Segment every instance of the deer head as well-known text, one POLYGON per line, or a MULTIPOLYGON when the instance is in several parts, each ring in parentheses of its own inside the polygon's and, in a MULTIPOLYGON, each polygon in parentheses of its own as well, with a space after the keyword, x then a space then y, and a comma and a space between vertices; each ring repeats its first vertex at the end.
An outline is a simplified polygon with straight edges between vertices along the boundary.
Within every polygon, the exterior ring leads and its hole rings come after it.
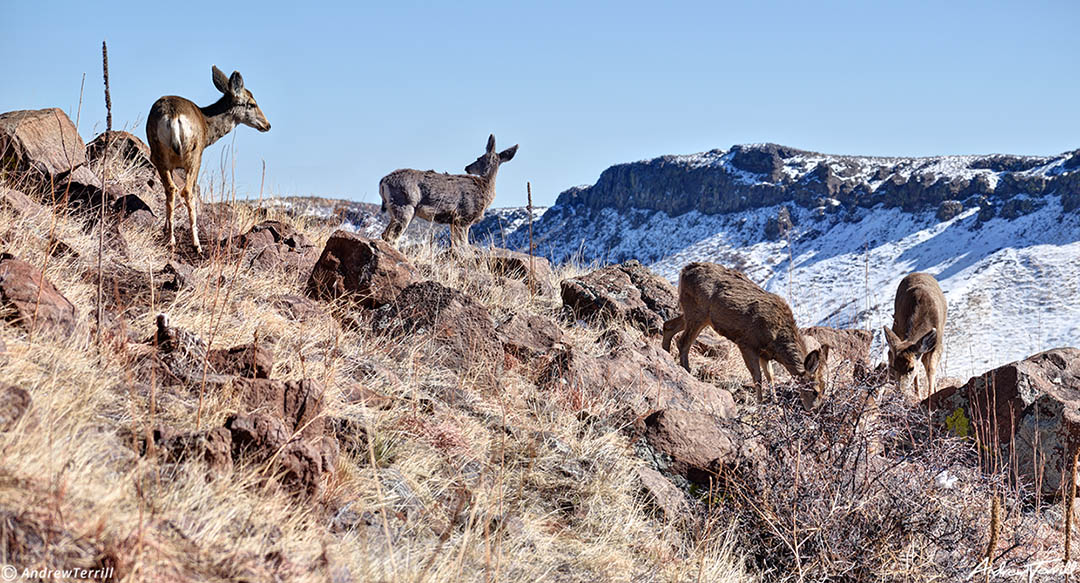
POLYGON ((886 325, 884 329, 889 349, 888 357, 889 371, 891 377, 898 385, 901 390, 905 390, 915 378, 917 373, 916 366, 918 361, 925 353, 933 351, 937 344, 938 329, 934 328, 915 341, 905 342, 886 325))
POLYGON ((475 175, 486 177, 495 175, 500 164, 510 161, 516 153, 519 145, 515 145, 499 153, 495 153, 495 138, 493 134, 488 139, 485 153, 479 157, 465 168, 465 172, 475 175))
POLYGON ((237 122, 253 128, 261 132, 269 131, 271 126, 250 91, 244 88, 243 78, 239 72, 235 71, 228 78, 217 66, 212 66, 212 74, 214 86, 223 94, 222 101, 226 101, 229 117, 237 122))

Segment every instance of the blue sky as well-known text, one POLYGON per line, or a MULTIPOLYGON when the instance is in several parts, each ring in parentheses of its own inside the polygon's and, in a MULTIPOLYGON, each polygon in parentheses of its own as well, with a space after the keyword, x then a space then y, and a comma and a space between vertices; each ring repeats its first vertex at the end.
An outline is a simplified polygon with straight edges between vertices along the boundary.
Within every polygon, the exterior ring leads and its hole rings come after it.
POLYGON ((204 105, 217 98, 209 66, 240 70, 274 128, 264 135, 245 127, 222 140, 204 157, 204 174, 220 172, 221 152, 235 143, 238 192, 258 194, 261 162, 267 162, 267 192, 285 195, 319 195, 377 202, 379 178, 400 166, 458 172, 481 153, 488 134, 495 132, 500 149, 519 143, 518 156, 500 170, 495 206, 524 205, 526 180, 532 182, 536 204, 550 204, 566 187, 593 182, 611 164, 671 153, 690 153, 740 143, 768 141, 830 153, 901 155, 988 153, 1052 154, 1080 147, 1080 34, 1080 2, 635 2, 342 2, 26 2, 5 0, 0 65, 0 111, 60 106, 75 117, 82 73, 87 77, 80 129, 86 139, 105 128, 99 43, 109 41, 114 124, 142 136, 149 106, 162 94, 179 94, 204 105))

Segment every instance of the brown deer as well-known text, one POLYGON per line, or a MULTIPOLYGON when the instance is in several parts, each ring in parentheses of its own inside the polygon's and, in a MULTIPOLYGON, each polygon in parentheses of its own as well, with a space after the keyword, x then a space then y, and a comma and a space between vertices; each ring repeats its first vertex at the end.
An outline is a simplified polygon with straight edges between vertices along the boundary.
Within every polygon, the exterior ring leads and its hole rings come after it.
POLYGON ((824 363, 830 348, 822 343, 820 349, 808 349, 807 343, 796 324, 791 309, 781 297, 764 290, 739 271, 714 263, 690 263, 682 269, 679 282, 679 304, 683 314, 663 323, 663 347, 666 352, 675 333, 684 331, 678 342, 680 364, 689 371, 689 349, 706 324, 737 345, 756 385, 758 401, 762 400, 762 373, 771 385, 772 379, 769 361, 775 360, 787 369, 793 378, 809 386, 800 391, 803 405, 808 411, 819 405, 825 389, 824 363))
POLYGON ((218 140, 239 124, 249 125, 261 132, 267 132, 271 126, 249 90, 245 89, 241 73, 234 71, 229 78, 216 67, 212 66, 212 77, 214 85, 223 95, 217 102, 201 108, 188 99, 176 96, 163 96, 153 104, 146 125, 147 141, 151 151, 151 160, 161 177, 166 196, 165 231, 170 247, 175 247, 173 220, 174 201, 177 188, 172 179, 172 171, 181 167, 186 173, 181 195, 188 209, 194 247, 197 253, 202 254, 197 225, 198 199, 195 190, 204 149, 218 140))
POLYGON ((934 392, 937 367, 942 351, 943 342, 939 336, 943 333, 946 320, 947 306, 945 297, 936 279, 931 274, 915 272, 908 275, 901 280, 896 293, 892 328, 884 327, 885 335, 889 348, 888 356, 890 374, 903 392, 914 382, 915 395, 921 399, 924 395, 919 389, 918 376, 916 368, 917 361, 921 360, 926 371, 928 396, 934 392))
POLYGON ((381 237, 389 243, 395 244, 414 217, 450 226, 451 248, 457 243, 468 246, 468 229, 482 218, 485 211, 494 200, 496 175, 500 165, 511 160, 517 152, 518 144, 496 154, 494 136, 490 134, 484 154, 465 168, 466 175, 454 175, 409 169, 398 169, 380 180, 379 189, 382 200, 382 210, 389 215, 389 222, 381 237))

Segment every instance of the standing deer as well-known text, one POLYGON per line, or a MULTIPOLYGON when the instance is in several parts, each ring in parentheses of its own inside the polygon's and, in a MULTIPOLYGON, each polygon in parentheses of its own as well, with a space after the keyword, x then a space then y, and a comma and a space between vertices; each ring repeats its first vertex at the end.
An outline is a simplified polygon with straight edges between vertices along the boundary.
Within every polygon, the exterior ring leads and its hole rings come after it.
POLYGON ((468 246, 468 229, 482 218, 485 211, 494 200, 496 175, 500 165, 511 160, 517 152, 518 144, 496 154, 494 136, 490 134, 485 153, 465 168, 467 175, 454 175, 410 169, 398 169, 380 180, 379 189, 382 200, 382 211, 389 214, 389 222, 381 237, 390 244, 395 244, 415 216, 433 222, 450 225, 451 247, 458 243, 468 246))
POLYGON ((920 358, 926 371, 928 390, 926 396, 934 393, 937 368, 943 345, 938 336, 944 331, 947 309, 946 300, 936 279, 931 274, 916 272, 908 275, 901 280, 896 293, 894 308, 894 320, 892 328, 884 327, 885 335, 889 348, 889 372, 903 392, 913 381, 916 396, 921 399, 924 395, 920 392, 916 365, 920 358))
POLYGON ((165 231, 171 248, 176 245, 173 223, 174 200, 177 188, 172 179, 172 171, 181 167, 186 172, 181 195, 188 209, 194 247, 200 255, 202 251, 198 235, 197 220, 198 197, 195 190, 204 149, 218 140, 239 124, 249 125, 261 132, 267 132, 271 126, 249 90, 245 89, 241 73, 234 71, 229 78, 216 67, 212 66, 213 85, 224 95, 216 102, 202 109, 190 100, 176 96, 163 96, 154 103, 147 119, 146 129, 152 162, 160 174, 166 195, 165 231))
POLYGON ((815 408, 820 402, 825 390, 824 362, 828 355, 829 345, 808 350, 807 342, 796 325, 791 309, 781 297, 764 290, 739 271, 711 263, 690 263, 682 269, 679 282, 679 304, 683 314, 663 323, 663 347, 666 352, 675 333, 683 331, 678 344, 681 365, 689 371, 689 349, 706 324, 737 345, 756 385, 758 402, 762 400, 762 372, 768 384, 773 382, 769 362, 774 359, 787 369, 792 377, 810 386, 800 391, 803 406, 808 410, 815 408))

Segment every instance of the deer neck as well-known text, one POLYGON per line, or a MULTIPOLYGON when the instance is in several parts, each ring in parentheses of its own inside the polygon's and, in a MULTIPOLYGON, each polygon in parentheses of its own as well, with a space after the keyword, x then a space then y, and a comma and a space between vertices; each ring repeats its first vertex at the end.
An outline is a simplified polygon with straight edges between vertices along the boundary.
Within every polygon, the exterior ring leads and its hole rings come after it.
POLYGON ((211 145, 235 128, 237 122, 230 112, 231 108, 231 101, 224 96, 216 102, 206 107, 199 108, 207 122, 208 132, 206 146, 211 145))
POLYGON ((497 170, 497 168, 488 173, 487 175, 481 176, 479 181, 481 190, 481 194, 484 204, 484 208, 487 208, 493 202, 495 195, 495 185, 497 170))

